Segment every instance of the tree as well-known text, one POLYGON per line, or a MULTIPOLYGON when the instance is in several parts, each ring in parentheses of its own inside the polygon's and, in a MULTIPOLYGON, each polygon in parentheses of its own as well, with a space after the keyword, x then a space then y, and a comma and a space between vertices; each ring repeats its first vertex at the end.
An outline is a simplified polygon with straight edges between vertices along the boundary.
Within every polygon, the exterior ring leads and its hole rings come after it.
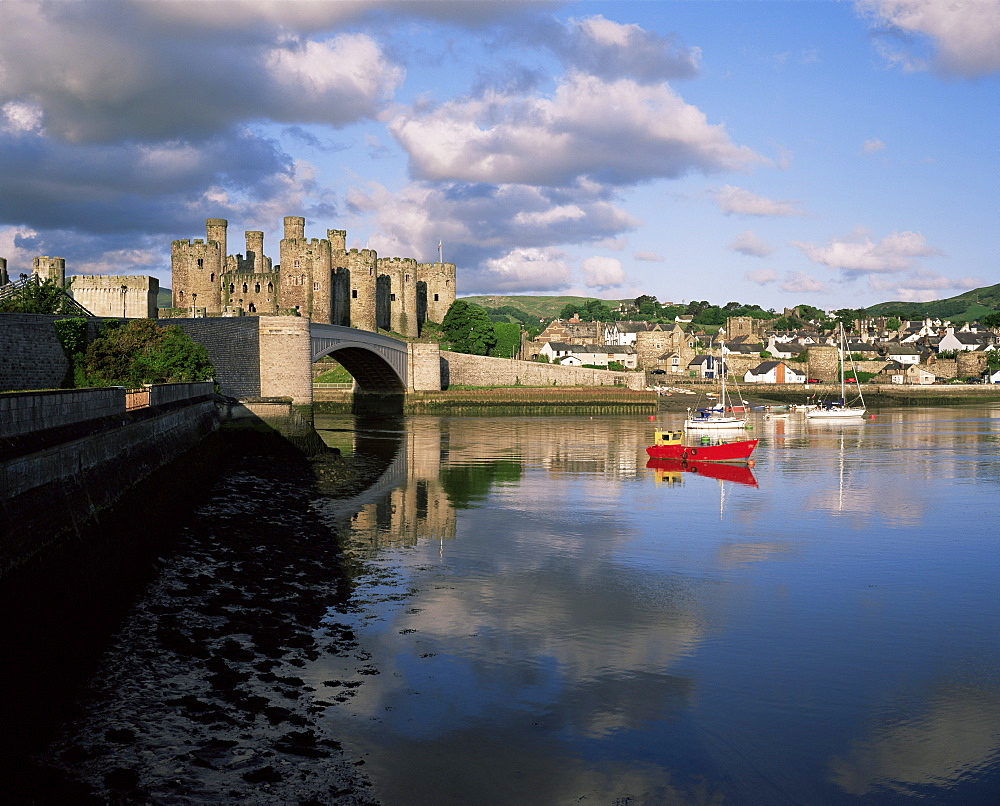
POLYGON ((496 357, 512 358, 516 355, 521 343, 521 328, 519 324, 507 322, 493 322, 493 328, 496 339, 494 345, 489 354, 496 357))
POLYGON ((10 296, 0 300, 0 312, 9 313, 54 314, 75 314, 80 312, 66 292, 66 288, 51 278, 43 281, 30 282, 18 289, 10 296))
POLYGON ((901 323, 900 318, 892 317, 887 320, 886 325, 887 329, 892 330, 897 330, 901 327, 901 323))
POLYGON ((214 377, 215 371, 204 347, 196 343, 177 325, 161 328, 151 319, 135 319, 123 324, 114 320, 106 322, 100 333, 87 348, 83 361, 83 372, 86 384, 93 386, 124 386, 131 388, 147 383, 190 382, 208 380, 214 377))
POLYGON ((484 308, 459 299, 451 304, 442 322, 442 334, 455 352, 486 356, 496 343, 496 336, 492 322, 484 308))
POLYGON ((1000 328, 1000 312, 994 312, 980 318, 980 324, 992 328, 1000 328))

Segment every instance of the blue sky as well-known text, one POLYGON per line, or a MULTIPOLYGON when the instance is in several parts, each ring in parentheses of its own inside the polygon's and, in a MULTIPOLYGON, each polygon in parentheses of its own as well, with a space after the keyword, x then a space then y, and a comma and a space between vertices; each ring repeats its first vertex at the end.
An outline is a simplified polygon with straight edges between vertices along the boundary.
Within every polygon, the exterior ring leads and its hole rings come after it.
POLYGON ((282 216, 304 215, 309 237, 324 237, 327 228, 348 229, 348 245, 375 248, 380 255, 435 260, 440 240, 445 259, 457 263, 459 294, 578 294, 611 299, 653 294, 661 301, 738 301, 775 309, 805 303, 826 309, 946 297, 999 281, 998 173, 1000 0, 886 0, 773 2, 305 2, 4 0, 0 5, 0 251, 13 275, 28 270, 35 255, 63 256, 70 273, 152 274, 169 286, 169 242, 204 235, 204 218, 228 218, 230 252, 241 251, 243 230, 265 230, 265 250, 277 263, 282 216))

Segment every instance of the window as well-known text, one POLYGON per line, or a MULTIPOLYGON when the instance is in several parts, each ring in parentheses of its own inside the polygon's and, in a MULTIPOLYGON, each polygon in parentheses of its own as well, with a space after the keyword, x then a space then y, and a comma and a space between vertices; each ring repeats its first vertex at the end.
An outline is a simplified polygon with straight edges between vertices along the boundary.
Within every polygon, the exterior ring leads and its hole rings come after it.
POLYGON ((210 282, 214 282, 215 278, 215 276, 214 272, 210 274, 210 282))
POLYGON ((246 283, 244 283, 242 287, 243 293, 247 293, 248 289, 248 284, 246 283))
POLYGON ((231 283, 230 282, 229 290, 229 294, 233 294, 235 290, 235 284, 231 283))
POLYGON ((294 260, 293 265, 294 268, 300 268, 301 266, 300 260, 294 260))
POLYGON ((390 300, 391 302, 395 302, 396 300, 396 294, 392 293, 394 294, 390 294, 390 300))
POLYGON ((267 286, 267 293, 272 295, 273 291, 273 283, 269 282, 267 286))
POLYGON ((204 260, 202 259, 197 259, 197 267, 201 268, 204 264, 204 260))
POLYGON ((255 293, 260 293, 261 287, 259 283, 256 283, 255 286, 255 293))
POLYGON ((314 282, 313 285, 313 290, 315 291, 319 291, 320 287, 320 283, 318 282, 314 282))
POLYGON ((439 295, 435 293, 433 298, 435 302, 439 301, 439 295))
POLYGON ((358 297, 358 293, 357 289, 352 289, 352 290, 351 294, 353 299, 357 299, 358 297))

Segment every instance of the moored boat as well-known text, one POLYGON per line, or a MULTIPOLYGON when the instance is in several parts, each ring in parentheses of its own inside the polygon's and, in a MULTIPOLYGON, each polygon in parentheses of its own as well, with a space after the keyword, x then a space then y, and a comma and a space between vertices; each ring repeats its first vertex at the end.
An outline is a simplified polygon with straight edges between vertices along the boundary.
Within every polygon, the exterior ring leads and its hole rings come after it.
POLYGON ((714 441, 706 437, 688 445, 684 444, 684 432, 657 429, 654 436, 654 444, 646 448, 647 453, 651 458, 662 459, 716 462, 739 462, 748 460, 758 443, 757 439, 726 442, 714 441))

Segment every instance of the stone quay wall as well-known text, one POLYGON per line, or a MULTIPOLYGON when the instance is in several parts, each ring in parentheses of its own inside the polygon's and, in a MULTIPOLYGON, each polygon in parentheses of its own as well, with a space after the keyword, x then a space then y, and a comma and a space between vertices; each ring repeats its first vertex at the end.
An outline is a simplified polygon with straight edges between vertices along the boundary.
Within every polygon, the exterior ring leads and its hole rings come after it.
POLYGON ((125 390, 121 387, 65 390, 55 390, 40 392, 20 392, 0 394, 0 438, 7 438, 123 413, 126 409, 125 390))
MULTIPOLYGON (((104 416, 10 437, 0 438, 0 577, 56 541, 76 533, 102 511, 114 505, 125 492, 163 466, 175 460, 218 427, 218 415, 213 398, 204 396, 204 384, 184 384, 192 397, 137 410, 104 416)), ((186 390, 170 390, 165 396, 173 396, 186 390)), ((141 539, 141 528, 137 527, 137 539, 141 539)), ((99 393, 107 390, 79 390, 99 393)), ((61 394, 48 391, 47 397, 61 394)))
POLYGON ((442 370, 441 385, 444 389, 451 385, 486 386, 500 385, 505 386, 622 386, 632 389, 641 390, 645 388, 645 374, 637 372, 622 372, 566 366, 464 354, 447 351, 441 351, 442 370))

